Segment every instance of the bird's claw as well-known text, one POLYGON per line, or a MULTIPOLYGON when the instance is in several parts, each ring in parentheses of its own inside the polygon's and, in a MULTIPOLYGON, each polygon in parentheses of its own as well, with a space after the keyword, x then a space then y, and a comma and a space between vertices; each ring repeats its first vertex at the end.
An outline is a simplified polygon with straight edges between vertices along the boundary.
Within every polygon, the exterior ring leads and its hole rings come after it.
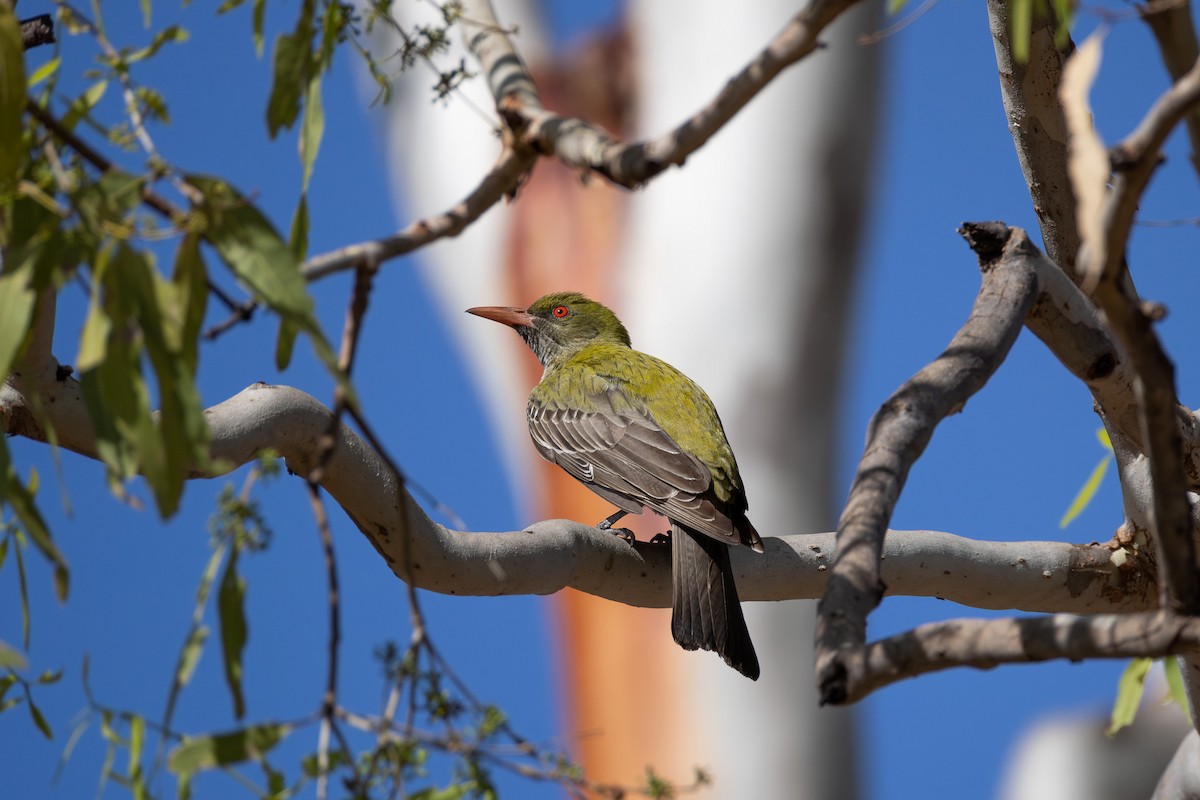
POLYGON ((656 534, 649 540, 649 544, 660 545, 670 544, 671 540, 670 532, 656 534))
POLYGON ((608 531, 619 538, 620 538, 630 545, 634 544, 636 540, 632 530, 625 528, 609 528, 608 531))

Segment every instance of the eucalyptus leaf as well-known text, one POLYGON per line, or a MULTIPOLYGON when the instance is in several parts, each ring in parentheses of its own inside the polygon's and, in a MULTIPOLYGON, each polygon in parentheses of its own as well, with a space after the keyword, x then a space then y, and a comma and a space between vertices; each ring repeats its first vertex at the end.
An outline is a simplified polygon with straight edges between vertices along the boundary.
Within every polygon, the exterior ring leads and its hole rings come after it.
POLYGON ((24 50, 19 22, 16 17, 10 4, 0 2, 0 187, 7 187, 11 190, 27 152, 23 144, 23 126, 22 117, 26 99, 26 83, 24 67, 24 50))
POLYGON ((243 653, 248 636, 245 608, 246 580, 236 571, 239 551, 236 546, 232 551, 224 571, 218 591, 218 604, 225 678, 231 694, 235 718, 240 719, 245 715, 245 701, 242 687, 243 653))
POLYGON ((260 760, 292 730, 290 725, 278 723, 252 726, 225 733, 195 737, 185 737, 183 742, 172 750, 168 757, 168 768, 177 775, 191 775, 201 771, 244 762, 260 760))
POLYGON ((1153 658, 1137 658, 1130 661, 1119 680, 1117 696, 1112 710, 1110 724, 1106 732, 1107 736, 1112 737, 1123 728, 1131 724, 1136 716, 1137 710, 1144 692, 1146 677, 1153 663, 1153 658))

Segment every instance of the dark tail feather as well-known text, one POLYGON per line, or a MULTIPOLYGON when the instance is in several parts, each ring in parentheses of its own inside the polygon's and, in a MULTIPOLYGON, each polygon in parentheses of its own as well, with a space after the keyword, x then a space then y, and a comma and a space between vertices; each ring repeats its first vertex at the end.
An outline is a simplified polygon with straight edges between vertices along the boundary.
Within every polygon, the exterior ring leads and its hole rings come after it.
POLYGON ((675 524, 672 532, 673 592, 672 633, 675 641, 686 650, 704 649, 716 652, 732 667, 753 680, 760 676, 759 663, 744 620, 730 565, 729 546, 706 535, 694 532, 675 524))

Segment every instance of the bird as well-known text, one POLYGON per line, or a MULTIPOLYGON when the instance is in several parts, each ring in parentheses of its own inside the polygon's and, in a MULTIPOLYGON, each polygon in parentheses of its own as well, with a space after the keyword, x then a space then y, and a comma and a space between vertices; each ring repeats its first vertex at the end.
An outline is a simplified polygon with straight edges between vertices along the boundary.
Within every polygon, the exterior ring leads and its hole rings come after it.
POLYGON ((747 517, 748 504, 738 466, 714 404, 700 386, 670 364, 632 348, 628 331, 611 309, 575 291, 543 295, 526 308, 491 306, 466 309, 468 313, 512 327, 528 345, 545 370, 529 397, 526 414, 530 434, 537 452, 619 509, 596 527, 608 529, 627 514, 639 514, 647 507, 671 523, 673 640, 685 650, 712 650, 738 672, 756 681, 761 669, 741 608, 730 560, 730 546, 744 545, 761 554, 762 539, 747 517))

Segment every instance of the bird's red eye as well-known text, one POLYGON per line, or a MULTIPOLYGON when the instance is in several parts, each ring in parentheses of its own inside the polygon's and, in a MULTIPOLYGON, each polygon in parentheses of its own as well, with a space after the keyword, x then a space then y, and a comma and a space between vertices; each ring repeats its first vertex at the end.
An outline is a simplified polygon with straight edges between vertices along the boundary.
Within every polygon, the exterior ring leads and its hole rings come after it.
POLYGON ((552 312, 554 316, 558 318, 562 318, 566 317, 570 313, 568 308, 563 305, 559 305, 554 308, 552 312))

